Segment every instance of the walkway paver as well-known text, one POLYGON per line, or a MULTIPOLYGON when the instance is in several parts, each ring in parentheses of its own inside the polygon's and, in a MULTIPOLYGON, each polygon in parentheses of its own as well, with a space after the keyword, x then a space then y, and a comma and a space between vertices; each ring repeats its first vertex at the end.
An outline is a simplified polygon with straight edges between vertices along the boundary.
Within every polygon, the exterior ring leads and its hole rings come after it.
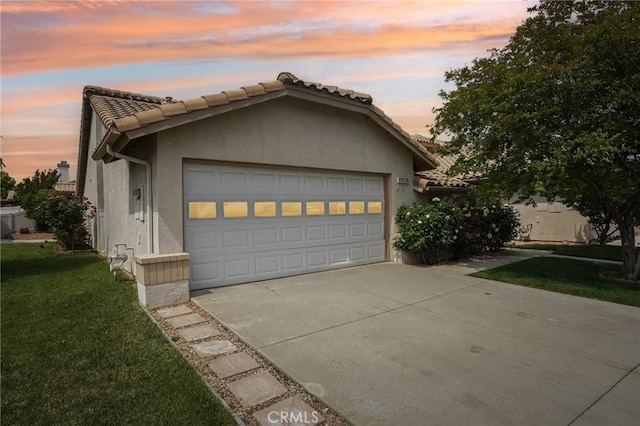
POLYGON ((181 335, 188 341, 195 341, 217 336, 221 332, 214 327, 208 324, 203 324, 187 328, 183 328, 178 330, 181 335))
POLYGON ((254 416, 259 423, 264 426, 285 425, 303 425, 314 426, 320 424, 325 420, 323 416, 303 401, 298 397, 292 397, 279 402, 256 412, 254 416))
POLYGON ((203 317, 195 313, 185 315, 173 317, 168 320, 174 328, 178 328, 185 327, 207 321, 203 317))
POLYGON ((236 351, 238 348, 229 341, 225 340, 217 340, 213 341, 208 341, 203 343, 197 344, 192 345, 193 349, 202 357, 213 356, 236 351))
POLYGON ((248 407, 262 403, 282 395, 288 391, 273 375, 265 371, 261 371, 255 374, 228 384, 227 386, 232 393, 236 396, 243 406, 248 407))
POLYGON ((259 367, 259 365, 255 360, 245 353, 239 353, 235 354, 231 354, 214 360, 209 363, 209 367, 214 371, 217 376, 224 379, 259 367))
POLYGON ((188 306, 184 305, 180 305, 172 307, 160 309, 156 312, 160 317, 165 318, 188 314, 193 312, 188 306))

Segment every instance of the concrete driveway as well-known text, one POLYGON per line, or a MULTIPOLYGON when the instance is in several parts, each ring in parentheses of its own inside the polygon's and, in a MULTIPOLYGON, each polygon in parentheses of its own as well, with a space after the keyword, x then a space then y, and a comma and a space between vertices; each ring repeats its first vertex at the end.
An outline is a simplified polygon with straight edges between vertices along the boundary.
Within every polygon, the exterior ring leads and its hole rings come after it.
POLYGON ((386 263, 203 291, 192 294, 193 300, 225 324, 285 372, 354 423, 360 425, 430 424, 519 425, 640 425, 640 309, 469 277, 469 272, 541 254, 515 250, 495 259, 429 268, 386 263))

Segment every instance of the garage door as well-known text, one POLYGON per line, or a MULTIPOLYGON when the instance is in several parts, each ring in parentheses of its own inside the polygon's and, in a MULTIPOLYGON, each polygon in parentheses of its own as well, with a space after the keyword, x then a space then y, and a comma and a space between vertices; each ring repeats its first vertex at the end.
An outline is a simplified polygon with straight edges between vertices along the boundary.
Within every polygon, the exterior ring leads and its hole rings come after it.
POLYGON ((385 257, 384 220, 384 188, 382 176, 299 170, 289 170, 232 166, 187 164, 184 168, 184 210, 186 250, 191 254, 191 290, 242 283, 384 261, 385 257))

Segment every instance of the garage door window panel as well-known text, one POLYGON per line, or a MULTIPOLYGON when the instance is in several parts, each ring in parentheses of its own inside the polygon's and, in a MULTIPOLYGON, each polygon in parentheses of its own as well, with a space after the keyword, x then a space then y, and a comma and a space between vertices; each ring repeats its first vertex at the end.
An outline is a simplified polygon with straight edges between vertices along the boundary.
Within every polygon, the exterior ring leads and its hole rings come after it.
POLYGON ((365 212, 365 205, 364 201, 350 201, 349 204, 349 214, 351 215, 355 215, 364 214, 365 212))
POLYGON ((324 201, 310 201, 306 202, 306 215, 309 216, 321 216, 325 214, 325 205, 324 201))
POLYGON ((329 214, 332 215, 342 215, 346 214, 346 202, 342 201, 330 201, 329 204, 329 214))
POLYGON ((225 201, 223 204, 223 212, 224 218, 246 218, 248 215, 248 202, 244 201, 225 201))
POLYGON ((382 202, 380 201, 369 201, 367 206, 367 210, 369 214, 381 214, 382 212, 382 202))
POLYGON ((281 205, 282 212, 282 216, 288 217, 297 216, 302 216, 302 202, 295 201, 297 202, 282 202, 281 205))
POLYGON ((216 218, 216 202, 189 202, 188 209, 189 207, 189 219, 211 219, 216 218))
POLYGON ((276 202, 272 201, 262 201, 260 202, 254 202, 254 217, 276 217, 276 202))

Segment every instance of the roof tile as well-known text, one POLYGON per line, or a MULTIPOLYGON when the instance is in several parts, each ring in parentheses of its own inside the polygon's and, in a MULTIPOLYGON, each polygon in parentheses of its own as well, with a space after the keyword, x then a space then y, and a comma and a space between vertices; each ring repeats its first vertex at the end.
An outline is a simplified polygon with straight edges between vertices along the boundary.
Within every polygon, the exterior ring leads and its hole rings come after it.
POLYGON ((251 97, 259 95, 263 95, 267 93, 263 85, 257 84, 259 85, 254 85, 242 87, 242 89, 246 92, 247 96, 251 97))
POLYGON ((204 96, 203 97, 206 101, 209 107, 212 107, 220 105, 228 104, 229 102, 228 98, 227 97, 224 93, 218 93, 216 94, 204 96))
POLYGON ((165 117, 169 117, 175 115, 179 115, 187 112, 185 105, 181 102, 174 102, 173 103, 169 103, 159 106, 162 112, 165 117))
POLYGON ((268 93, 285 89, 285 84, 278 80, 274 80, 276 81, 265 82, 261 82, 260 85, 262 85, 267 93, 268 93))
POLYGON ((223 91, 222 93, 226 94, 227 97, 230 102, 246 99, 248 98, 247 93, 245 90, 241 89, 237 89, 233 90, 223 91))
POLYGON ((144 126, 149 124, 167 119, 163 114, 162 110, 159 108, 156 108, 140 112, 135 114, 141 126, 144 126))
POLYGON ((182 101, 188 111, 192 111, 204 109, 209 107, 206 100, 202 97, 201 97, 199 98, 198 98, 182 101))
POLYGON ((131 130, 136 129, 140 127, 140 123, 135 115, 131 115, 121 118, 117 118, 113 120, 113 124, 119 132, 125 132, 131 130))

